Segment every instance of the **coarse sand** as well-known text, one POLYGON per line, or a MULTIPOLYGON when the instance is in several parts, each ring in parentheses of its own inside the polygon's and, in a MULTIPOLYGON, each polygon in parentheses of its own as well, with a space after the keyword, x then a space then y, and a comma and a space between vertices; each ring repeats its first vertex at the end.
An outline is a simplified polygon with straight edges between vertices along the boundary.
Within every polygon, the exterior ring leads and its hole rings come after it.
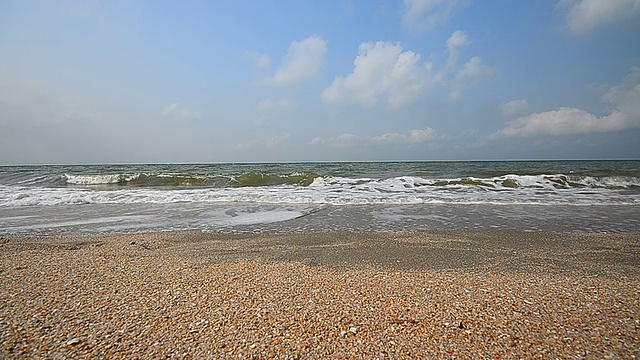
POLYGON ((360 234, 319 233, 284 236, 221 235, 198 232, 171 232, 116 236, 4 237, 0 238, 0 358, 60 359, 75 358, 133 359, 186 358, 194 359, 343 358, 456 358, 467 359, 557 358, 640 359, 640 234, 572 234, 508 233, 496 231, 472 233, 360 234))

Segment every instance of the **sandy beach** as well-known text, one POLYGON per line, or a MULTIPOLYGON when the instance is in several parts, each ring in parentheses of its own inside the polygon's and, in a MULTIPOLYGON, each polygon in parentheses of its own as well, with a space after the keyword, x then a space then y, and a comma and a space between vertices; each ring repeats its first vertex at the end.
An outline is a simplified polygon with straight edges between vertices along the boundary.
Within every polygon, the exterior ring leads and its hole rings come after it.
POLYGON ((237 236, 195 232, 173 232, 101 237, 3 237, 0 241, 0 358, 73 358, 257 358, 504 358, 593 358, 628 359, 640 357, 640 234, 565 234, 492 232, 391 234, 316 233, 286 236, 237 236))

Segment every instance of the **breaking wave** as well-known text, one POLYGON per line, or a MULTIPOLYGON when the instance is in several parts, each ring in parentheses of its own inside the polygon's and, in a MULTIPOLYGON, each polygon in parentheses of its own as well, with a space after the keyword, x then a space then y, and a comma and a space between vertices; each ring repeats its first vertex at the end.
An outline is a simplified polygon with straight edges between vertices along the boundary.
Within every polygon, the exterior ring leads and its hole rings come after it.
POLYGON ((526 188, 549 189, 592 188, 597 189, 640 189, 640 178, 635 177, 613 176, 596 177, 588 176, 577 176, 560 174, 554 175, 516 175, 512 174, 502 176, 487 178, 480 178, 472 177, 449 179, 427 179, 407 177, 401 177, 381 182, 400 183, 405 187, 415 187, 424 186, 456 188, 470 188, 477 187, 496 190, 526 188))
POLYGON ((113 185, 137 187, 210 187, 214 188, 237 187, 255 187, 289 185, 308 187, 317 181, 324 184, 341 184, 345 186, 360 186, 366 184, 373 186, 396 188, 400 186, 406 188, 415 188, 425 186, 447 188, 472 188, 477 187, 489 190, 515 189, 522 188, 555 189, 587 188, 602 189, 640 189, 640 178, 625 176, 585 176, 558 174, 550 175, 518 175, 512 174, 487 178, 470 177, 446 179, 429 179, 420 177, 406 176, 384 179, 336 177, 324 176, 311 172, 297 172, 289 174, 274 174, 254 172, 247 172, 236 175, 204 175, 182 174, 148 174, 144 173, 130 174, 77 175, 65 174, 55 183, 59 185, 93 186, 98 185, 113 185))
POLYGON ((212 187, 216 188, 231 187, 248 187, 259 186, 292 185, 309 186, 319 174, 309 173, 273 174, 253 172, 247 172, 237 175, 210 175, 176 174, 171 173, 163 174, 150 174, 144 173, 124 174, 77 175, 65 174, 60 178, 59 185, 79 185, 84 186, 107 185, 114 185, 140 187, 212 187))
POLYGON ((201 176, 174 174, 152 175, 147 174, 81 175, 64 175, 64 184, 55 186, 0 185, 0 206, 15 206, 71 204, 112 204, 198 202, 206 203, 237 202, 293 204, 330 204, 334 205, 369 204, 481 203, 498 204, 571 204, 579 205, 640 204, 640 179, 636 177, 614 176, 595 177, 591 176, 553 175, 508 175, 486 178, 468 177, 445 179, 431 179, 415 176, 403 176, 384 179, 323 176, 313 173, 294 173, 282 175, 247 172, 239 175, 201 176))

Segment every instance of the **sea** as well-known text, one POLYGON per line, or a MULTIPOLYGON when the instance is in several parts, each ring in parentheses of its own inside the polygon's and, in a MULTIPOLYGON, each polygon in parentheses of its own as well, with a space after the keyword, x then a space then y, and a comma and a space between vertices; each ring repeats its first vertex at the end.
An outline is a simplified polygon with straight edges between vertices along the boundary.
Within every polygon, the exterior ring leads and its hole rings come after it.
POLYGON ((249 163, 53 165, 0 166, 0 234, 34 235, 85 234, 125 234, 161 231, 192 230, 230 234, 291 234, 317 232, 394 233, 429 231, 470 231, 493 230, 536 232, 566 232, 637 233, 640 229, 640 160, 619 161, 482 161, 249 163))

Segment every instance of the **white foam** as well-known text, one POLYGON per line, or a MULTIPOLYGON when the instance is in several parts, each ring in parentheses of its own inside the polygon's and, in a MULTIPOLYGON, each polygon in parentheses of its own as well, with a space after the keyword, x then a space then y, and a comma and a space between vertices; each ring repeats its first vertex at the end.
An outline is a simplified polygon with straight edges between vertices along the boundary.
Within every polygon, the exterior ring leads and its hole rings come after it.
POLYGON ((82 225, 90 225, 116 223, 126 221, 136 220, 141 221, 150 218, 149 216, 144 216, 121 216, 105 217, 86 219, 78 219, 63 221, 46 221, 41 223, 13 226, 6 226, 4 230, 12 231, 29 230, 48 229, 79 226, 82 225))
POLYGON ((123 181, 130 181, 138 177, 139 175, 116 174, 98 175, 79 175, 65 174, 64 176, 68 184, 81 185, 93 185, 112 184, 116 184, 123 181))
MULTIPOLYGON (((51 188, 24 186, 0 185, 0 206, 22 206, 88 204, 157 204, 187 202, 215 203, 234 202, 288 204, 322 204, 345 205, 368 204, 482 203, 493 204, 570 204, 582 205, 613 204, 640 204, 640 191, 625 192, 619 191, 634 185, 635 178, 605 178, 598 180, 586 177, 580 178, 581 186, 570 186, 574 179, 561 175, 547 175, 523 176, 511 174, 487 179, 470 178, 462 179, 446 179, 452 185, 437 185, 443 181, 407 176, 385 179, 330 177, 319 177, 308 187, 289 185, 230 188, 198 188, 176 189, 141 187, 96 188, 90 187, 55 187, 51 188)), ((101 178, 90 176, 86 178, 78 177, 73 180, 83 184, 115 181, 113 177, 101 178)))
POLYGON ((215 224, 224 226, 241 225, 245 225, 262 224, 278 222, 294 219, 303 215, 302 211, 276 210, 271 211, 243 212, 236 215, 236 216, 220 218, 216 219, 215 224))

